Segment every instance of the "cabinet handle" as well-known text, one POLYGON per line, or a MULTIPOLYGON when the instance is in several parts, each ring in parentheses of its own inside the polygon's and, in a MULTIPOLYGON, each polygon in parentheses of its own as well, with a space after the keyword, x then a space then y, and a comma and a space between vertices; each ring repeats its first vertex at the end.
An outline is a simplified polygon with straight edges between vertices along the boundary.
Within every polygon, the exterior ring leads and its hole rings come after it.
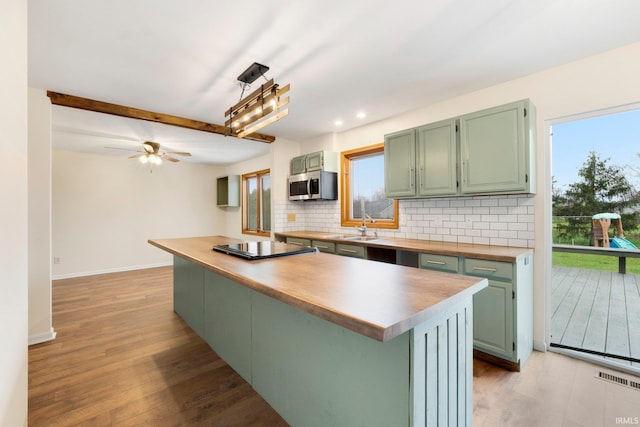
POLYGON ((292 241, 288 241, 290 242, 286 242, 293 245, 301 246, 305 246, 301 243, 292 241))
POLYGON ((497 272, 497 269, 495 268, 477 267, 473 267, 473 270, 477 270, 491 272, 497 272))
POLYGON ((353 250, 341 248, 340 251, 350 253, 357 253, 357 251, 355 250, 353 250))
POLYGON ((315 247, 324 249, 328 249, 330 247, 316 244, 315 247))
POLYGON ((439 261, 427 260, 426 263, 428 264, 445 265, 446 265, 446 263, 441 261, 439 261))

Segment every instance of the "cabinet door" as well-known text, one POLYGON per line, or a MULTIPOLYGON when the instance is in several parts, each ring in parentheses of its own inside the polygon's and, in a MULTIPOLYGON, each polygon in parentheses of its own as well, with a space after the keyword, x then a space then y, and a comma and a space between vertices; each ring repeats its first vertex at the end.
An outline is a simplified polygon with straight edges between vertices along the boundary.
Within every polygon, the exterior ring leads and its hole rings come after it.
POLYGON ((389 198, 395 198, 410 197, 416 195, 415 186, 415 130, 411 129, 391 134, 385 135, 384 150, 385 186, 385 195, 389 198))
POLYGON ((453 195, 457 194, 457 155, 456 120, 454 119, 419 127, 417 133, 417 159, 418 163, 417 182, 417 194, 423 196, 432 196, 453 195))
POLYGON ((201 337, 203 337, 204 331, 204 306, 203 302, 204 292, 204 270, 203 268, 174 255, 174 311, 201 337))
POLYGON ((512 294, 513 288, 512 283, 489 280, 488 287, 475 294, 473 298, 473 326, 474 348, 511 360, 514 358, 514 336, 513 299, 512 294))
POLYGON ((331 253, 335 253, 335 243, 333 242, 322 241, 317 240, 313 240, 311 246, 316 248, 321 252, 331 253))
POLYGON ((459 258, 456 256, 444 255, 421 253, 419 256, 419 268, 455 273, 459 273, 460 270, 459 265, 459 258))
POLYGON ((291 169, 290 173, 293 175, 306 172, 306 156, 299 156, 297 157, 296 157, 291 160, 290 169, 291 169))
POLYGON ((366 258, 366 247, 362 246, 342 244, 338 243, 335 247, 335 253, 339 255, 349 256, 359 258, 366 258))
POLYGON ((308 154, 306 157, 306 170, 309 171, 323 170, 324 162, 324 151, 308 154))
POLYGON ((287 237, 286 239, 286 243, 295 245, 300 246, 310 246, 311 244, 311 240, 307 239, 300 238, 294 237, 287 237))
POLYGON ((465 115, 460 118, 460 144, 462 168, 461 173, 461 193, 466 194, 518 192, 526 191, 528 178, 526 168, 525 111, 525 101, 518 102, 465 115))

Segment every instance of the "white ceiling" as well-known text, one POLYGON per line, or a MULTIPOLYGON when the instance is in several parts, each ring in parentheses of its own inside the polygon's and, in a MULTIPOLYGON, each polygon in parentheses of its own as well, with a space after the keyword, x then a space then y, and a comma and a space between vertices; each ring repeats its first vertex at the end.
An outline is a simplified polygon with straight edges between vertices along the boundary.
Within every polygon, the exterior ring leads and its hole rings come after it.
MULTIPOLYGON (((224 111, 241 98, 236 77, 255 61, 271 67, 266 76, 291 86, 289 116, 259 132, 297 141, 332 132, 353 128, 442 100, 631 43, 640 41, 640 1, 634 0, 411 0, 322 1, 246 0, 242 2, 205 0, 56 0, 29 0, 29 86, 223 125, 224 111), (365 120, 354 117, 359 110, 367 113, 365 120), (339 128, 333 123, 340 118, 345 123, 339 128)), ((122 150, 107 150, 104 146, 138 148, 138 143, 147 140, 159 141, 167 150, 190 151, 197 162, 228 164, 268 152, 267 144, 56 106, 53 110, 53 147, 123 156, 122 150)))

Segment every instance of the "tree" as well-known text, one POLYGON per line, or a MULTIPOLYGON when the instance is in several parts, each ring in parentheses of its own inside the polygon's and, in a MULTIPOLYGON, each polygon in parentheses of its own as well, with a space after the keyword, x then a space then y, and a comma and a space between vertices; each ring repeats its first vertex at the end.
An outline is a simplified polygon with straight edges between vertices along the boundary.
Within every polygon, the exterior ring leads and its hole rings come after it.
POLYGON ((570 185, 564 194, 554 192, 553 199, 554 204, 553 211, 554 216, 561 216, 568 217, 565 226, 558 230, 560 236, 592 236, 592 222, 577 217, 590 217, 595 214, 605 212, 620 213, 626 228, 635 228, 637 224, 635 214, 623 213, 624 209, 635 205, 638 201, 637 192, 627 179, 621 167, 612 163, 610 158, 602 160, 597 152, 591 151, 582 167, 578 173, 581 180, 570 185))

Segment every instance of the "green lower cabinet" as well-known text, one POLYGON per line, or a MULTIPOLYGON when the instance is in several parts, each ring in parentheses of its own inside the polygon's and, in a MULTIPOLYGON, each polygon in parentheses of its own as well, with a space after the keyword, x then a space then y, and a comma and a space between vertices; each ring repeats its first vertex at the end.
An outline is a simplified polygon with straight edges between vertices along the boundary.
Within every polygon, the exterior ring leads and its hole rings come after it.
POLYGON ((514 359, 515 344, 513 330, 514 325, 513 312, 512 283, 489 280, 488 287, 474 295, 473 301, 474 307, 474 320, 473 326, 474 348, 512 360, 514 359))
POLYGON ((206 308, 204 312, 204 338, 211 348, 244 379, 249 382, 251 381, 251 304, 252 293, 250 289, 238 285, 232 281, 218 274, 205 270, 204 275, 204 304, 206 308))
POLYGON ((336 254, 336 244, 332 242, 330 242, 319 240, 314 240, 311 242, 311 246, 316 248, 321 252, 336 254))
POLYGON ((339 243, 335 245, 335 254, 359 258, 366 258, 366 246, 352 245, 339 243))
POLYGON ((311 244, 311 240, 307 239, 292 237, 287 237, 286 239, 286 243, 298 246, 310 246, 311 244))
POLYGON ((174 310, 200 337, 204 337, 204 269, 185 260, 179 257, 174 257, 174 310))
POLYGON ((174 262, 174 308, 193 329, 201 328, 201 335, 218 355, 247 381, 290 425, 319 426, 365 426, 370 427, 444 425, 471 426, 473 413, 472 394, 472 298, 468 297, 391 340, 382 343, 292 307, 176 256, 174 262))
POLYGON ((475 349, 506 360, 516 365, 524 363, 533 350, 533 269, 531 255, 519 259, 515 262, 498 261, 434 254, 420 253, 419 258, 420 268, 487 278, 489 286, 473 296, 473 345, 475 349))

